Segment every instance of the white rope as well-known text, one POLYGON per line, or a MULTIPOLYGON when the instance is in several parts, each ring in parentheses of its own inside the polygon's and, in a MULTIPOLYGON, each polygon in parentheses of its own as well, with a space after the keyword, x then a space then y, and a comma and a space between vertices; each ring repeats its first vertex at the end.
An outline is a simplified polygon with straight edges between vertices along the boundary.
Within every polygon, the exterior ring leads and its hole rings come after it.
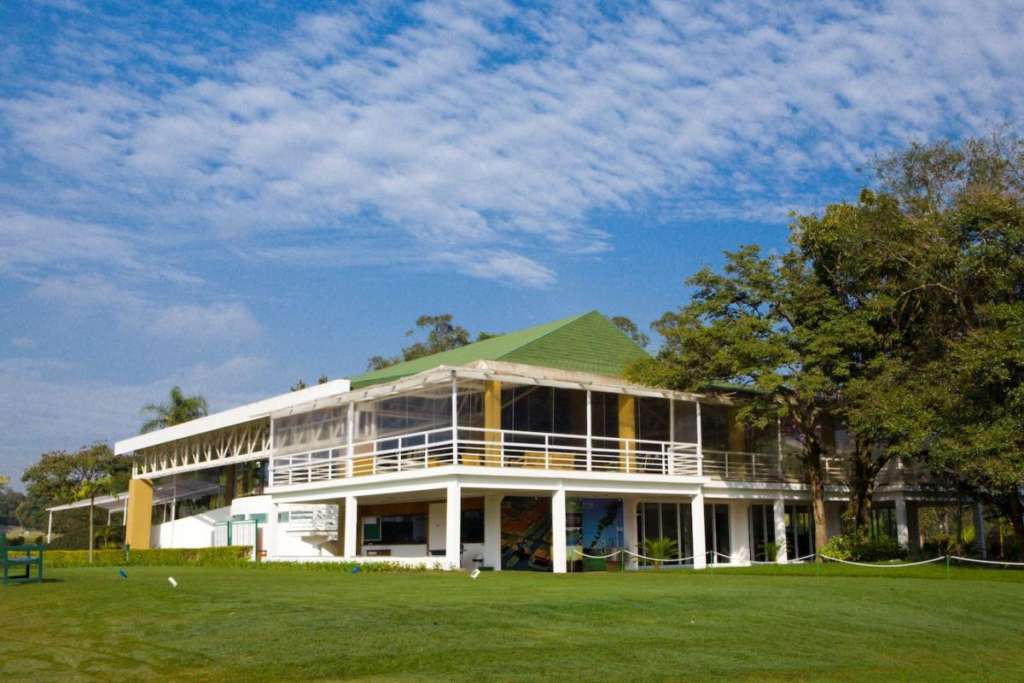
POLYGON ((666 563, 678 563, 690 561, 694 559, 693 556, 682 558, 667 559, 648 557, 622 548, 621 552, 628 554, 637 558, 655 562, 666 563))
POLYGON ((573 548, 573 551, 579 555, 579 556, 594 559, 607 559, 618 555, 622 553, 622 550, 617 550, 610 553, 606 555, 591 555, 584 553, 577 548, 573 548))
POLYGON ((878 564, 849 561, 835 558, 822 554, 821 557, 825 559, 843 564, 865 567, 876 568, 898 568, 922 565, 944 560, 946 556, 941 556, 931 559, 912 563, 892 564, 878 564))
POLYGON ((995 561, 972 558, 957 556, 950 556, 950 558, 966 562, 980 563, 983 564, 1006 566, 1019 566, 1024 567, 1024 562, 1017 562, 995 561))

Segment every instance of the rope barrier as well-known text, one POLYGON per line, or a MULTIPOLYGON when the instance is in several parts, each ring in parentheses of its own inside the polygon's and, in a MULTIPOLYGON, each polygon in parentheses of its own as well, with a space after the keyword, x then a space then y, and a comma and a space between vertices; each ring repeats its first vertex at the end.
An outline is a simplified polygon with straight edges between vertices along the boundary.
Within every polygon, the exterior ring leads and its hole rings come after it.
POLYGON ((951 556, 949 558, 961 561, 983 564, 1005 566, 1015 566, 1024 567, 1024 562, 1019 562, 997 561, 987 560, 957 556, 951 556))
POLYGON ((843 564, 873 568, 899 568, 923 565, 945 560, 947 556, 941 556, 934 558, 917 562, 896 564, 882 564, 866 563, 844 560, 821 554, 822 558, 843 564))
POLYGON ((616 556, 620 554, 624 551, 620 549, 606 555, 591 555, 584 553, 577 548, 573 548, 573 551, 581 557, 589 558, 594 559, 607 559, 616 556))
POLYGON ((694 556, 682 558, 665 559, 648 557, 622 548, 621 552, 628 554, 639 559, 644 559, 650 561, 663 563, 680 563, 694 560, 694 556))

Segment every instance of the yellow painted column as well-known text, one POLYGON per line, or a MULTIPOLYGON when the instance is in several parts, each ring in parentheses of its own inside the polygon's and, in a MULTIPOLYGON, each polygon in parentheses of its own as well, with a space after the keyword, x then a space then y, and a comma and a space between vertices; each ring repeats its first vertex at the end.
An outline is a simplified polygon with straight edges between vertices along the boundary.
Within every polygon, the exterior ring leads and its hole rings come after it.
MULTIPOLYGON (((500 430, 502 426, 501 414, 502 410, 501 381, 486 381, 484 385, 484 429, 489 430, 500 430)), ((486 453, 486 465, 491 466, 500 466, 500 449, 501 435, 496 431, 486 431, 484 440, 487 444, 486 453)))
POLYGON ((624 471, 635 472, 636 430, 636 401, 635 397, 619 393, 618 400, 618 430, 620 441, 620 466, 624 471))
POLYGON ((139 479, 132 479, 129 483, 125 541, 133 549, 149 549, 152 516, 153 486, 151 480, 139 479))

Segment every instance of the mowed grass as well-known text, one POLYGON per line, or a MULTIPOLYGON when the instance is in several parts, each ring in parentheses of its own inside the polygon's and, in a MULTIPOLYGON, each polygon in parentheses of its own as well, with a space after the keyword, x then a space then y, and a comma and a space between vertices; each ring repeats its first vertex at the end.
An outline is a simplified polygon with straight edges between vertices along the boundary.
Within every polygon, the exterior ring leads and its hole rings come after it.
POLYGON ((486 572, 476 581, 462 573, 352 574, 292 568, 261 569, 129 568, 127 581, 113 568, 52 570, 47 583, 0 588, 0 680, 397 680, 655 680, 659 679, 858 680, 1020 680, 1024 673, 1024 573, 955 568, 947 581, 944 567, 863 570, 827 565, 817 577, 813 565, 748 569, 561 575, 486 572))

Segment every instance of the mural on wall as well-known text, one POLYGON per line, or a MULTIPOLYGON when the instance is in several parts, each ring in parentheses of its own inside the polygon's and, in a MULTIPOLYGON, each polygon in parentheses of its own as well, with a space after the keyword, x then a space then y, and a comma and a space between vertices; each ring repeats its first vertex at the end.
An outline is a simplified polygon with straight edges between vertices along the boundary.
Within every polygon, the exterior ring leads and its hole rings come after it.
POLYGON ((520 570, 551 571, 551 558, 550 553, 552 532, 551 525, 551 498, 516 497, 508 496, 502 500, 502 570, 520 570))
MULTIPOLYGON (((513 570, 551 571, 551 499, 546 497, 505 497, 502 503, 502 569, 513 570)), ((620 499, 569 497, 566 502, 567 559, 571 562, 579 559, 574 547, 589 555, 603 555, 622 547, 623 513, 620 499)), ((581 569, 605 569, 615 562, 588 559, 576 565, 581 569)))

